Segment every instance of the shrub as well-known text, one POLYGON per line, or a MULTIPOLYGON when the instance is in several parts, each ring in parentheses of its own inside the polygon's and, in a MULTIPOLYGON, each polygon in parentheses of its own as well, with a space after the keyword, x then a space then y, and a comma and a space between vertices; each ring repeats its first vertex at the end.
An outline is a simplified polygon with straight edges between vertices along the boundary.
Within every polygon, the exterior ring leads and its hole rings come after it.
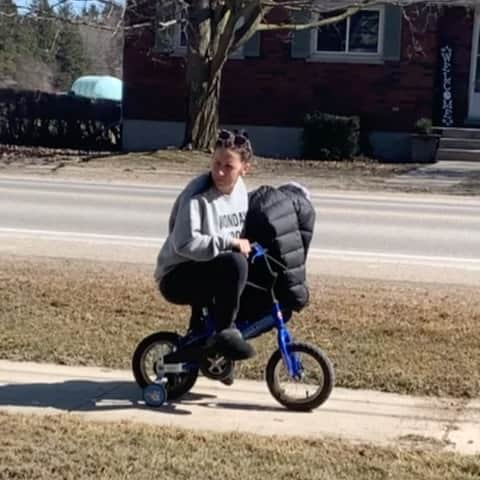
POLYGON ((39 145, 47 147, 98 150, 118 150, 121 146, 121 103, 108 100, 93 100, 77 96, 66 95, 35 91, 4 89, 0 89, 0 143, 27 145, 39 145))
POLYGON ((415 132, 419 134, 430 134, 432 131, 433 126, 432 121, 431 119, 427 118, 421 118, 415 122, 415 132))
POLYGON ((302 138, 303 150, 303 157, 307 159, 333 160, 350 159, 358 152, 360 130, 360 119, 357 117, 345 117, 319 112, 305 115, 302 138))

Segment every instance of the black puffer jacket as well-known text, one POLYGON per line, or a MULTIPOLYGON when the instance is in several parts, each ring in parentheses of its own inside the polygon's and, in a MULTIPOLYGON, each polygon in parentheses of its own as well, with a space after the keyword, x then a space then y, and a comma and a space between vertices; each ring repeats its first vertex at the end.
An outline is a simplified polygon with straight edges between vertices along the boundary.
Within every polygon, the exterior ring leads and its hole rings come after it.
POLYGON ((278 189, 279 190, 290 198, 296 212, 305 253, 305 257, 307 257, 309 248, 313 234, 316 216, 315 211, 311 202, 302 189, 292 183, 281 185, 278 189))
MULTIPOLYGON (((298 311, 307 305, 309 297, 308 288, 306 284, 306 274, 305 265, 308 249, 312 238, 315 220, 315 210, 300 188, 288 184, 281 187, 262 186, 249 194, 249 207, 245 223, 245 235, 251 242, 256 241, 266 248, 271 256, 286 266, 286 272, 274 264, 271 265, 278 274, 275 293, 284 310, 293 310, 298 311)), ((271 300, 263 292, 247 287, 242 298, 241 314, 252 316, 254 310, 264 310, 271 307, 271 300)), ((249 269, 249 281, 262 285, 268 284, 268 276, 262 261, 260 261, 249 269)))

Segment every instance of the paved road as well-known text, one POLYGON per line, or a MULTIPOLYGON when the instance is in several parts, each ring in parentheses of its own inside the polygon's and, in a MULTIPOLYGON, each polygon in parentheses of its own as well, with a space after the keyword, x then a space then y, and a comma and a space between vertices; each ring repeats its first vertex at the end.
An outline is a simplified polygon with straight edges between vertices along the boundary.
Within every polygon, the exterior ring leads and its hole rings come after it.
POLYGON ((466 454, 480 454, 480 401, 413 397, 362 390, 335 389, 327 402, 314 412, 306 413, 290 412, 278 404, 270 395, 264 382, 236 381, 231 388, 203 378, 199 379, 192 392, 180 401, 155 409, 145 408, 140 390, 132 380, 132 372, 88 367, 71 367, 55 365, 0 361, 0 411, 43 414, 74 413, 91 420, 108 421, 126 420, 154 425, 171 425, 190 429, 247 432, 269 436, 273 434, 314 438, 334 437, 383 445, 407 445, 412 441, 415 447, 424 446, 466 454))
MULTIPOLYGON (((352 276, 461 283, 480 285, 480 199, 465 197, 394 194, 369 194, 333 192, 326 193, 312 192, 317 214, 317 223, 309 263, 310 272, 352 276)), ((110 259, 152 263, 166 231, 169 210, 181 186, 143 186, 0 177, 0 252, 110 259)))

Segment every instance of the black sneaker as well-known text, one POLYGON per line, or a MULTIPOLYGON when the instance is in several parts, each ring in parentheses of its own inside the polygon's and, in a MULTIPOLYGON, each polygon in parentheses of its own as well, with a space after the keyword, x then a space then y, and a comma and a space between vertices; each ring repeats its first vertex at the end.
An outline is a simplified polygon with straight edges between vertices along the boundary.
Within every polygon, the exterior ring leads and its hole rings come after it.
POLYGON ((229 374, 229 375, 221 379, 220 378, 220 382, 227 386, 231 386, 234 382, 234 378, 235 376, 233 368, 232 370, 229 374))

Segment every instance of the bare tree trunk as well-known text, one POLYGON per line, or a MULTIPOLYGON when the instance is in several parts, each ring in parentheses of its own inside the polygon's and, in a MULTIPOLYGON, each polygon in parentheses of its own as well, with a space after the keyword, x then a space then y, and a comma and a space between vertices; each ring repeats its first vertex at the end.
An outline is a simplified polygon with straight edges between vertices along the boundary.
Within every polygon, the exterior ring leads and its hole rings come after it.
POLYGON ((184 141, 184 145, 191 144, 194 149, 205 150, 212 149, 219 124, 219 109, 221 76, 222 70, 221 68, 212 74, 212 63, 197 55, 192 55, 187 64, 187 72, 186 77, 188 93, 187 108, 187 117, 184 141))

